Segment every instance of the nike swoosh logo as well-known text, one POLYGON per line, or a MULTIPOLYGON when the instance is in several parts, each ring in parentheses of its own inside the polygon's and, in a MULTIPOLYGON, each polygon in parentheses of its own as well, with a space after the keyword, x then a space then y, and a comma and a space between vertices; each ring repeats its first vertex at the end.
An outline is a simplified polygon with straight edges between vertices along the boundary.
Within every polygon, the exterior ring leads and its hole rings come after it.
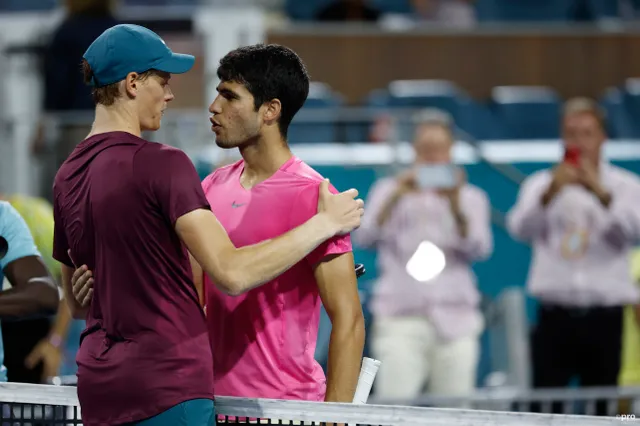
POLYGON ((236 208, 244 206, 247 203, 238 204, 234 201, 232 204, 232 208, 236 208))

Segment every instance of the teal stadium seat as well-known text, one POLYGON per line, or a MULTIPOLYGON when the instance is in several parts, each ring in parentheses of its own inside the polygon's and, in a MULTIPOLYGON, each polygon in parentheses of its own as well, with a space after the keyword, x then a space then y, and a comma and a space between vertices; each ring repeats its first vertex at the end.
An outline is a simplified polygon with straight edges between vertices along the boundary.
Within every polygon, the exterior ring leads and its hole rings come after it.
POLYGON ((286 0, 284 7, 287 14, 291 19, 299 21, 311 21, 315 19, 315 17, 321 8, 332 2, 334 0, 286 0))
POLYGON ((619 88, 613 87, 607 89, 600 103, 606 114, 607 129, 608 135, 610 139, 628 139, 640 137, 640 130, 637 125, 633 122, 631 113, 625 100, 625 95, 619 88))
POLYGON ((49 10, 53 9, 58 6, 58 0, 0 0, 0 11, 18 11, 22 12, 29 11, 40 11, 49 10))
MULTIPOLYGON (((488 108, 474 100, 466 93, 452 82, 445 80, 398 80, 391 82, 386 89, 379 89, 371 92, 365 102, 366 106, 373 109, 408 109, 437 108, 447 112, 452 116, 458 128, 475 139, 483 140, 497 138, 502 132, 499 125, 488 108)), ((413 125, 410 117, 402 117, 397 136, 402 140, 411 140, 413 131, 413 125)), ((358 134, 354 129, 349 135, 358 134)))
MULTIPOLYGON (((309 21, 313 20, 319 11, 334 0, 286 0, 285 5, 285 10, 288 16, 295 20, 302 21, 309 21)), ((384 13, 404 14, 408 14, 412 13, 412 8, 410 0, 370 0, 372 5, 384 13)))
POLYGON ((551 88, 534 86, 502 86, 492 89, 491 106, 495 116, 504 126, 503 139, 554 139, 559 137, 559 125, 561 102, 557 94, 551 88))
POLYGON ((486 22, 518 21, 521 22, 559 22, 568 20, 575 0, 477 0, 476 5, 479 20, 486 22))
POLYGON ((624 106, 624 110, 629 118, 632 125, 633 125, 632 132, 632 137, 640 138, 640 123, 637 121, 640 116, 640 78, 630 78, 626 80, 623 93, 624 106))
POLYGON ((294 118, 289 128, 288 139, 289 143, 293 144, 300 143, 327 143, 336 141, 337 137, 337 116, 338 112, 336 109, 344 104, 343 98, 332 90, 328 85, 320 82, 312 82, 310 85, 309 95, 304 105, 298 114, 294 118))

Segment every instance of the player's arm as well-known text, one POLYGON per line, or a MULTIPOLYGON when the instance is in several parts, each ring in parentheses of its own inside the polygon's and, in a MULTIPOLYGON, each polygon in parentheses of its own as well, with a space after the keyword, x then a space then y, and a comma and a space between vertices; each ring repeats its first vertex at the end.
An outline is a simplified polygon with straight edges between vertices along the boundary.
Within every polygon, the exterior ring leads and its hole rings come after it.
POLYGON ((332 327, 329 346, 326 402, 352 402, 357 384, 362 360, 365 335, 364 319, 358 289, 355 271, 353 253, 348 253, 328 256, 315 266, 314 273, 319 289, 322 302, 331 321, 332 327))
POLYGON ((11 289, 0 292, 0 319, 17 318, 39 315, 54 315, 58 307, 59 296, 54 279, 44 263, 36 247, 31 234, 24 220, 10 204, 6 203, 2 207, 1 215, 0 236, 7 242, 6 253, 0 260, 0 267, 8 280, 13 285, 11 289))
POLYGON ((92 273, 85 264, 79 268, 74 269, 62 263, 61 268, 62 285, 64 294, 64 298, 71 314, 72 318, 77 319, 85 319, 88 311, 93 292, 93 282, 92 273))
POLYGON ((330 194, 326 180, 320 186, 320 194, 317 214, 300 226, 276 238, 237 249, 230 240, 225 230, 213 214, 209 210, 197 209, 189 212, 178 218, 175 225, 176 231, 192 255, 221 290, 233 295, 238 295, 273 279, 287 270, 305 257, 324 241, 338 234, 349 232, 359 226, 362 212, 362 200, 355 200, 357 190, 352 190, 336 195, 330 194))
MULTIPOLYGON (((52 255, 54 259, 60 262, 60 269, 61 283, 65 300, 73 319, 86 319, 90 298, 83 304, 84 297, 79 297, 92 294, 93 281, 91 272, 86 265, 76 268, 72 258, 69 244, 67 239, 62 212, 56 195, 54 202, 53 209, 54 224, 53 235, 53 246, 52 255), (75 275, 76 279, 84 274, 86 274, 86 280, 83 282, 89 284, 81 290, 80 285, 71 284, 75 275)), ((54 183, 54 195, 56 192, 56 187, 54 183)))
POLYGON ((546 234, 548 223, 548 216, 546 207, 550 201, 557 193, 555 186, 551 182, 551 175, 540 173, 529 177, 521 184, 516 203, 514 207, 506 215, 507 228, 511 236, 516 239, 523 241, 530 242, 542 237, 546 234))
POLYGON ((157 205, 165 218, 171 223, 193 257, 221 290, 235 295, 245 292, 274 278, 302 259, 322 242, 337 234, 349 232, 359 226, 363 211, 363 202, 355 199, 358 191, 352 190, 336 195, 330 194, 327 182, 323 183, 317 209, 318 213, 304 224, 282 236, 254 245, 236 248, 230 240, 225 230, 210 210, 194 165, 184 152, 164 146, 150 144, 138 152, 134 160, 134 171, 141 195, 149 198, 149 202, 157 205))
POLYGON ((200 265, 190 253, 189 258, 192 270, 193 280, 198 296, 199 301, 200 305, 204 307, 206 302, 205 298, 204 283, 204 271, 200 265))
POLYGON ((28 256, 12 261, 2 270, 13 287, 0 293, 0 318, 18 318, 35 315, 55 315, 59 302, 59 295, 54 281, 43 262, 39 256, 28 256))

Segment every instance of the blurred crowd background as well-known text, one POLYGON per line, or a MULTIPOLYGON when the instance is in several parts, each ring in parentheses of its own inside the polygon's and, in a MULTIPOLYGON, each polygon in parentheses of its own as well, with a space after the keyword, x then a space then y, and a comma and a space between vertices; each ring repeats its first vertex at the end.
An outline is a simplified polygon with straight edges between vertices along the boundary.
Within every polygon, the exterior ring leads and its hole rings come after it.
MULTIPOLYGON (((339 189, 357 188, 367 201, 367 221, 354 236, 356 260, 368 269, 359 282, 367 323, 367 355, 383 360, 373 398, 410 404, 439 405, 492 403, 494 408, 612 414, 640 411, 621 400, 640 397, 640 309, 640 252, 636 248, 640 234, 640 59, 639 0, 0 0, 0 198, 10 201, 26 219, 53 272, 58 271, 51 257, 51 182, 58 167, 91 126, 93 105, 78 68, 84 50, 103 30, 119 22, 136 23, 158 32, 173 50, 197 55, 192 72, 171 79, 175 98, 160 130, 146 137, 185 149, 203 177, 240 156, 216 148, 205 110, 215 97, 217 60, 236 46, 263 42, 283 44, 295 50, 305 61, 313 81, 308 101, 293 122, 288 135, 293 152, 326 176, 339 189), (406 170, 435 163, 453 164, 462 172, 454 186, 422 188, 406 170), (583 180, 563 174, 566 148, 577 148, 583 155, 574 165, 583 180), (553 180, 559 190, 543 199, 553 180)), ((57 318, 2 323, 9 381, 39 382, 75 373, 74 355, 82 326, 61 309, 57 318)), ((321 365, 326 364, 330 325, 326 314, 322 319, 316 356, 321 365)))

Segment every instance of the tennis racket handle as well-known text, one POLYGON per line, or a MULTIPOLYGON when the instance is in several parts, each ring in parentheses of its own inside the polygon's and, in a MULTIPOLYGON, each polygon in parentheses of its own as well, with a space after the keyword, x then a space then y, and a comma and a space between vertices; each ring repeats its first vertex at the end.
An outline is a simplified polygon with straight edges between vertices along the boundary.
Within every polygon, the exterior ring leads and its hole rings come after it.
POLYGON ((354 404, 366 404, 367 401, 372 388, 373 383, 381 362, 377 360, 365 357, 363 360, 358 382, 353 401, 354 404))

